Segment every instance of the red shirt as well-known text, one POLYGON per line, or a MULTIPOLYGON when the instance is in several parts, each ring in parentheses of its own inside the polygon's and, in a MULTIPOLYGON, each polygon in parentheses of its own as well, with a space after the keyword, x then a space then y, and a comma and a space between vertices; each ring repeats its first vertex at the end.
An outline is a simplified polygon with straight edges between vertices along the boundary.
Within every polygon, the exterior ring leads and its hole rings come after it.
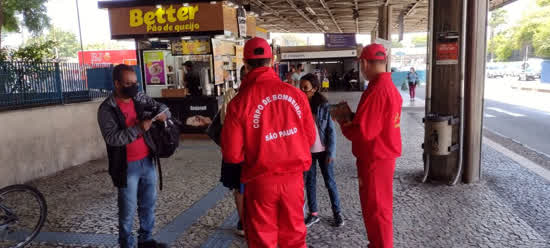
POLYGON ((352 151, 355 157, 361 160, 369 161, 389 159, 394 159, 400 156, 402 151, 402 145, 400 127, 402 104, 402 99, 400 94, 391 79, 391 73, 382 73, 378 75, 377 79, 370 83, 367 90, 363 93, 355 116, 351 124, 342 127, 342 132, 352 143, 352 151))
MULTIPOLYGON (((142 135, 130 144, 126 145, 127 155, 127 159, 128 163, 141 160, 145 158, 149 155, 149 150, 142 135)), ((124 115, 127 128, 132 127, 138 124, 137 114, 135 108, 133 100, 128 102, 124 102, 117 98, 116 100, 117 104, 124 115)))
POLYGON ((241 86, 240 91, 229 104, 222 131, 221 144, 224 161, 228 163, 240 163, 244 161, 241 173, 241 182, 246 183, 265 176, 299 174, 308 170, 311 164, 311 155, 310 150, 315 140, 316 133, 315 126, 307 97, 305 94, 292 85, 282 83, 274 71, 268 67, 260 67, 248 73, 241 86))

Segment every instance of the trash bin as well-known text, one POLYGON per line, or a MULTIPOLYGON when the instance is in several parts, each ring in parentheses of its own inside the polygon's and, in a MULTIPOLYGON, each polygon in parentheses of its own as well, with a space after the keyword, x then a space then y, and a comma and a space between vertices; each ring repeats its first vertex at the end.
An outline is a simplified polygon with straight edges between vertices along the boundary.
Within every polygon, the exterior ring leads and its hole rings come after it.
POLYGON ((423 147, 426 153, 430 155, 439 156, 445 156, 450 155, 453 150, 452 141, 453 120, 453 116, 443 116, 436 114, 431 113, 424 118, 424 122, 426 127, 425 138, 425 143, 423 147))

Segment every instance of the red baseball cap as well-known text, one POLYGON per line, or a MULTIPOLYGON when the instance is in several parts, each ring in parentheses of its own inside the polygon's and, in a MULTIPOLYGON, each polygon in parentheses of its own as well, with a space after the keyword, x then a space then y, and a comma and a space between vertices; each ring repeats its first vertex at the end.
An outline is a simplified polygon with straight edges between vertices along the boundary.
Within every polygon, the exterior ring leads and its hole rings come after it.
POLYGON ((259 37, 255 37, 247 41, 244 46, 244 59, 264 59, 268 58, 270 59, 273 57, 271 48, 267 41, 264 39, 259 37))
POLYGON ((383 45, 374 43, 363 48, 362 52, 359 58, 361 59, 370 60, 385 60, 387 56, 385 47, 383 45), (378 53, 383 53, 383 55, 381 55, 378 53), (377 57, 377 52, 379 55, 377 57))

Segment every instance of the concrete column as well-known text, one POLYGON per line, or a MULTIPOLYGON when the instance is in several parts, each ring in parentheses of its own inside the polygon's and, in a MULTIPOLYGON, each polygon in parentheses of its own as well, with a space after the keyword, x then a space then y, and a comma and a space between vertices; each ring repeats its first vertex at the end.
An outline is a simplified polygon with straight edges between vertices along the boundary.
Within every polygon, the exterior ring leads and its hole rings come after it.
MULTIPOLYGON (((378 37, 386 40, 391 41, 391 35, 393 23, 392 14, 393 6, 391 5, 387 5, 389 6, 382 6, 379 8, 378 29, 378 37)), ((390 71, 391 67, 391 48, 388 48, 388 66, 387 70, 390 71)))
MULTIPOLYGON (((452 32, 461 33, 462 29, 462 11, 463 7, 462 0, 447 0, 443 1, 435 0, 429 0, 433 7, 433 27, 431 31, 433 36, 431 47, 432 54, 431 87, 431 101, 430 106, 431 112, 441 115, 460 117, 461 66, 459 60, 454 63, 441 63, 441 55, 438 60, 438 47, 445 41, 440 38, 452 32)), ((459 152, 457 151, 448 156, 430 156, 430 171, 428 178, 433 180, 449 182, 458 169, 459 152)), ((456 145, 459 141, 459 125, 453 127, 452 136, 452 143, 456 145)), ((462 51, 460 45, 460 40, 458 55, 462 51)))
POLYGON ((481 157, 483 110, 484 100, 483 102, 485 77, 486 47, 487 25, 488 1, 468 0, 467 13, 468 19, 467 28, 465 90, 465 116, 464 151, 464 182, 469 183, 479 182, 481 176, 481 157))

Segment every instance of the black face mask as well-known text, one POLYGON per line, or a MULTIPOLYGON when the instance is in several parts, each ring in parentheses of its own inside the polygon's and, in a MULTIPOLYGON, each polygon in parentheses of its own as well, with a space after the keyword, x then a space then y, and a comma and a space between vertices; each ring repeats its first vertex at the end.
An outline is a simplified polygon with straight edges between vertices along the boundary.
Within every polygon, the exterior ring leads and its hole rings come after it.
POLYGON ((121 92, 122 93, 126 96, 132 98, 136 96, 138 92, 138 88, 137 84, 133 84, 132 86, 124 87, 122 87, 121 92))

